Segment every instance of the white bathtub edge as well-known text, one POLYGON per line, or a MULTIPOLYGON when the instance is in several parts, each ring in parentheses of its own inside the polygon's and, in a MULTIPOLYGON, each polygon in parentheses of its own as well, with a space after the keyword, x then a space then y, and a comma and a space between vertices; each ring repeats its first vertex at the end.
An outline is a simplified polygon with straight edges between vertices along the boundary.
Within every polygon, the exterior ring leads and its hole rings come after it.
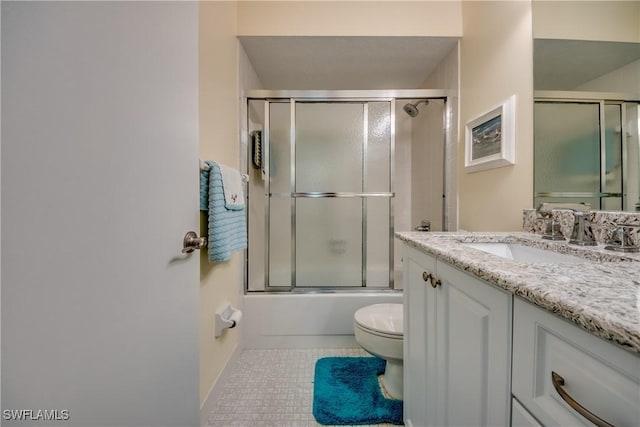
POLYGON ((402 292, 396 293, 343 293, 309 294, 250 294, 244 296, 243 311, 244 347, 250 349, 273 348, 353 348, 357 347, 353 334, 353 315, 358 308, 377 303, 402 303, 402 292))

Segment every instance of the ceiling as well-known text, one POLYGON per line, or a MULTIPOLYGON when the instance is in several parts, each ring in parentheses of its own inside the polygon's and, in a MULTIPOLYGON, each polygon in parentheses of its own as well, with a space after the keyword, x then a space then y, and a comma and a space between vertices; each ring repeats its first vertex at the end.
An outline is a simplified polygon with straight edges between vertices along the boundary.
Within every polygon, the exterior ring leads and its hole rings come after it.
POLYGON ((571 90, 583 84, 632 62, 640 59, 640 44, 632 43, 573 40, 543 39, 535 39, 534 44, 534 89, 539 90, 571 90))
POLYGON ((450 37, 267 37, 242 36, 240 41, 265 89, 282 90, 325 90, 410 89, 419 88, 421 84, 435 68, 457 44, 457 38, 450 37))

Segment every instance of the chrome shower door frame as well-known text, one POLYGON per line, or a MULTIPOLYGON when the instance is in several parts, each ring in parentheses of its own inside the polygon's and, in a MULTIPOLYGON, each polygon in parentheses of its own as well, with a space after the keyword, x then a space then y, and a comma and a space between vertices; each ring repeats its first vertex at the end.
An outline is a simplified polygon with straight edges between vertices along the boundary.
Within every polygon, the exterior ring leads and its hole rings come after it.
MULTIPOLYGON (((389 199, 389 288, 375 287, 375 291, 394 290, 394 235, 395 157, 395 101, 405 99, 444 99, 446 116, 448 105, 448 92, 441 90, 395 90, 347 91, 283 91, 253 90, 248 92, 245 101, 260 100, 264 101, 263 161, 266 178, 264 183, 266 200, 265 219, 265 275, 264 292, 290 292, 300 288, 307 292, 326 292, 368 290, 366 278, 367 260, 367 198, 384 197, 389 199), (362 192, 296 192, 296 106, 300 103, 363 103, 362 179, 361 184, 362 192), (360 285, 350 286, 310 286, 296 287, 296 202, 297 198, 362 198, 362 267, 360 285), (368 106, 370 102, 389 102, 390 112, 389 192, 364 192, 369 172, 366 163, 368 148, 368 106), (289 286, 270 286, 270 248, 271 242, 270 225, 271 197, 290 197, 291 233, 291 277, 289 286), (270 104, 283 102, 290 104, 290 193, 279 194, 271 192, 270 183, 270 104)), ((445 133, 444 152, 443 196, 446 194, 447 155, 451 134, 444 120, 445 133)), ((443 218, 446 218, 446 203, 443 203, 443 218)), ((245 292, 249 292, 247 279, 245 281, 245 292)), ((442 225, 446 231, 446 220, 442 225)), ((244 257, 249 255, 247 250, 244 257)))

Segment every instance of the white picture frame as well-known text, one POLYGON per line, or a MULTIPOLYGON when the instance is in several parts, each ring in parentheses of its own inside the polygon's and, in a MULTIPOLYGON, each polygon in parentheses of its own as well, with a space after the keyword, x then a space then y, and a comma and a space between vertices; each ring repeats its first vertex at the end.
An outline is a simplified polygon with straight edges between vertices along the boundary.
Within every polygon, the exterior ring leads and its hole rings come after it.
POLYGON ((516 96, 512 95, 511 97, 498 106, 468 122, 465 127, 465 169, 467 173, 471 173, 483 170, 514 165, 515 161, 515 104, 516 96))

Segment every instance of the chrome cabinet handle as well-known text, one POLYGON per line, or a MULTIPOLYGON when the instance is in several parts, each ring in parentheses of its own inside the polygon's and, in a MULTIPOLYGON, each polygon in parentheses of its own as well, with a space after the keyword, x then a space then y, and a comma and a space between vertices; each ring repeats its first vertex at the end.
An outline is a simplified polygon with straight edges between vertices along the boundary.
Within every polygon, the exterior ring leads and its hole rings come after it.
POLYGON ((192 253, 197 249, 201 249, 207 246, 207 239, 203 237, 198 237, 194 231, 190 231, 186 233, 183 242, 183 246, 182 253, 192 253))
POLYGON ((437 278, 431 274, 426 272, 422 272, 422 277, 425 282, 430 282, 431 286, 434 288, 441 285, 441 281, 437 278))
POLYGON ((598 417, 580 404, 567 393, 562 386, 565 384, 564 378, 552 370, 551 374, 553 386, 560 396, 568 405, 585 418, 594 424, 599 427, 614 427, 613 425, 598 417))

